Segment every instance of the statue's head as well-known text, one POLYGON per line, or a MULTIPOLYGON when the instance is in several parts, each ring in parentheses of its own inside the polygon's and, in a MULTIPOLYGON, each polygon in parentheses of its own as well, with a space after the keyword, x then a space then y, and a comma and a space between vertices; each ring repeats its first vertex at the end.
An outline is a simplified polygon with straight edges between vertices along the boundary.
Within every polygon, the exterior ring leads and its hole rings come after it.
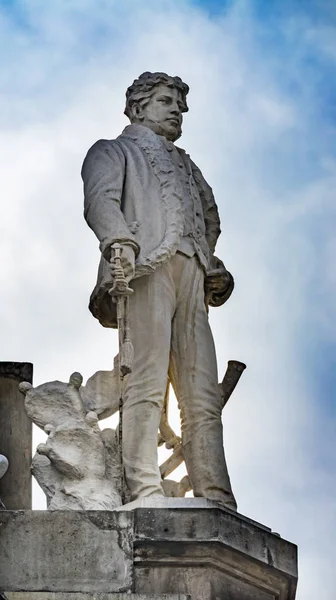
POLYGON ((155 73, 145 72, 136 79, 126 92, 126 102, 125 113, 132 123, 137 123, 148 127, 160 135, 171 141, 177 140, 181 136, 182 130, 182 114, 188 111, 186 97, 189 91, 189 87, 178 77, 173 77, 166 74, 157 72, 155 73))

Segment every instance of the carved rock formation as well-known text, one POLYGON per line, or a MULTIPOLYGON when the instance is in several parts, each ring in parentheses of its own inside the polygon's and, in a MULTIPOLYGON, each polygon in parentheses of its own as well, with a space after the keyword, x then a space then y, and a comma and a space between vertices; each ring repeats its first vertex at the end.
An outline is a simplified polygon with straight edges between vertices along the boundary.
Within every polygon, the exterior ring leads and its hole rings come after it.
POLYGON ((120 465, 116 433, 113 429, 100 430, 97 413, 91 410, 87 411, 80 390, 83 377, 78 373, 72 373, 68 384, 58 381, 45 383, 35 388, 26 382, 20 384, 20 389, 25 395, 25 404, 27 412, 32 421, 44 430, 48 435, 46 443, 40 444, 33 459, 32 471, 46 495, 49 509, 98 510, 110 510, 121 505, 120 483, 120 465))

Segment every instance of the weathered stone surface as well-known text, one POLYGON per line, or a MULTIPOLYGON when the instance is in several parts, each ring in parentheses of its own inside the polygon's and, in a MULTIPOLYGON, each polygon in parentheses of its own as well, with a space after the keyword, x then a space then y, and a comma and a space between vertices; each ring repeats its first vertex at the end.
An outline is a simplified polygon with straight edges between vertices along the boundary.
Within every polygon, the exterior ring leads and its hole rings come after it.
POLYGON ((30 471, 32 438, 32 425, 25 411, 23 397, 19 390, 19 384, 24 378, 31 383, 33 368, 31 363, 0 362, 0 451, 8 460, 9 466, 7 471, 0 480, 0 497, 6 508, 11 510, 31 508, 31 475, 30 471))
POLYGON ((45 383, 35 388, 30 383, 22 382, 19 388, 25 396, 25 407, 30 418, 35 424, 44 429, 48 436, 46 443, 39 445, 32 464, 32 472, 46 495, 48 508, 52 510, 111 510, 117 506, 121 505, 120 480, 121 475, 119 450, 115 431, 111 429, 100 431, 97 413, 86 410, 80 391, 83 376, 74 372, 67 383, 56 381, 45 383))
POLYGON ((147 509, 135 509, 135 518, 134 565, 135 591, 157 593, 187 593, 198 600, 214 600, 225 598, 238 600, 294 600, 297 580, 297 550, 295 546, 253 522, 230 511, 215 509, 190 509, 181 510, 147 509))
MULTIPOLYGON (((294 600, 297 580, 297 550, 295 546, 255 522, 232 511, 216 508, 194 508, 186 501, 186 508, 138 508, 133 511, 113 512, 94 511, 86 512, 65 511, 61 512, 0 512, 0 586, 6 595, 10 592, 80 592, 94 595, 121 592, 152 596, 185 594, 196 600, 294 600)), ((32 595, 28 600, 46 600, 45 596, 32 595)), ((7 600, 21 600, 20 596, 13 596, 7 600)), ((170 502, 182 503, 182 499, 171 499, 170 502)), ((71 594, 67 600, 77 600, 71 594)))
POLYGON ((101 592, 130 592, 132 587, 133 554, 132 556, 133 520, 133 513, 122 513, 98 511, 54 511, 0 511, 0 588, 6 592, 13 591, 71 591, 96 593, 101 592))
POLYGON ((9 362, 0 362, 0 377, 8 378, 13 379, 20 383, 24 381, 32 382, 33 374, 33 367, 32 363, 24 362, 9 362))
POLYGON ((90 594, 84 593, 75 593, 67 592, 69 593, 35 592, 11 592, 6 594, 7 600, 191 600, 190 595, 180 594, 165 594, 161 595, 135 594, 101 593, 90 594))
POLYGON ((192 497, 183 498, 179 497, 153 497, 140 498, 136 500, 117 508, 116 511, 133 511, 136 509, 164 509, 168 512, 167 508, 172 512, 176 509, 183 510, 188 509, 192 509, 196 510, 201 509, 217 509, 229 514, 236 516, 241 520, 254 525, 271 533, 272 529, 232 510, 225 508, 218 503, 208 499, 199 497, 198 498, 192 497))
POLYGON ((85 385, 80 388, 80 393, 85 407, 87 411, 95 411, 100 419, 104 419, 112 415, 118 411, 120 394, 119 366, 118 359, 118 354, 114 359, 114 369, 110 371, 99 371, 92 375, 87 381, 85 385))

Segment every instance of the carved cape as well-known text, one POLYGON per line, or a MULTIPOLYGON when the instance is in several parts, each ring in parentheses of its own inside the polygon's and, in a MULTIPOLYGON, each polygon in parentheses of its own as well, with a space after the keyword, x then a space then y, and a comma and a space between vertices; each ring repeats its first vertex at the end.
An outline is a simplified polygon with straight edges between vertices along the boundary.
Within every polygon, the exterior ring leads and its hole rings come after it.
MULTIPOLYGON (((99 240, 102 254, 98 272, 97 283, 91 295, 89 308, 102 325, 108 327, 116 327, 115 305, 107 292, 112 286, 111 276, 107 261, 110 257, 110 247, 114 242, 129 243, 134 246, 136 253, 135 277, 149 275, 155 268, 169 260, 176 253, 183 231, 184 222, 183 205, 183 194, 179 179, 179 174, 161 138, 146 127, 134 124, 127 127, 116 140, 99 140, 89 151, 83 163, 82 174, 84 185, 84 215, 87 222, 99 240)), ((213 268, 217 261, 213 256, 217 239, 220 233, 220 223, 217 207, 210 187, 204 179, 198 167, 190 161, 193 174, 202 204, 206 231, 206 241, 202 250, 209 262, 209 267, 213 268)), ((222 304, 231 294, 233 287, 233 280, 231 275, 230 284, 215 305, 222 304)))

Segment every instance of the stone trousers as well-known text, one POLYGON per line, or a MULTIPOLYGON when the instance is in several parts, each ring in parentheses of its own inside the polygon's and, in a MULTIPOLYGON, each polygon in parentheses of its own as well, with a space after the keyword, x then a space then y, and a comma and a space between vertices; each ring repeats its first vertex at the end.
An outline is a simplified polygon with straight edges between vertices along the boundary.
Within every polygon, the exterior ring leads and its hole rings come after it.
POLYGON ((123 421, 123 457, 126 481, 133 500, 139 497, 163 494, 157 456, 157 445, 159 422, 165 394, 168 373, 174 389, 180 410, 183 451, 187 469, 195 496, 207 497, 234 509, 236 505, 232 492, 224 454, 221 415, 222 410, 219 390, 215 349, 204 300, 204 274, 196 256, 190 258, 178 253, 169 262, 156 269, 153 274, 136 279, 131 284, 134 290, 129 303, 129 321, 134 350, 133 371, 127 378, 124 400, 123 421))

